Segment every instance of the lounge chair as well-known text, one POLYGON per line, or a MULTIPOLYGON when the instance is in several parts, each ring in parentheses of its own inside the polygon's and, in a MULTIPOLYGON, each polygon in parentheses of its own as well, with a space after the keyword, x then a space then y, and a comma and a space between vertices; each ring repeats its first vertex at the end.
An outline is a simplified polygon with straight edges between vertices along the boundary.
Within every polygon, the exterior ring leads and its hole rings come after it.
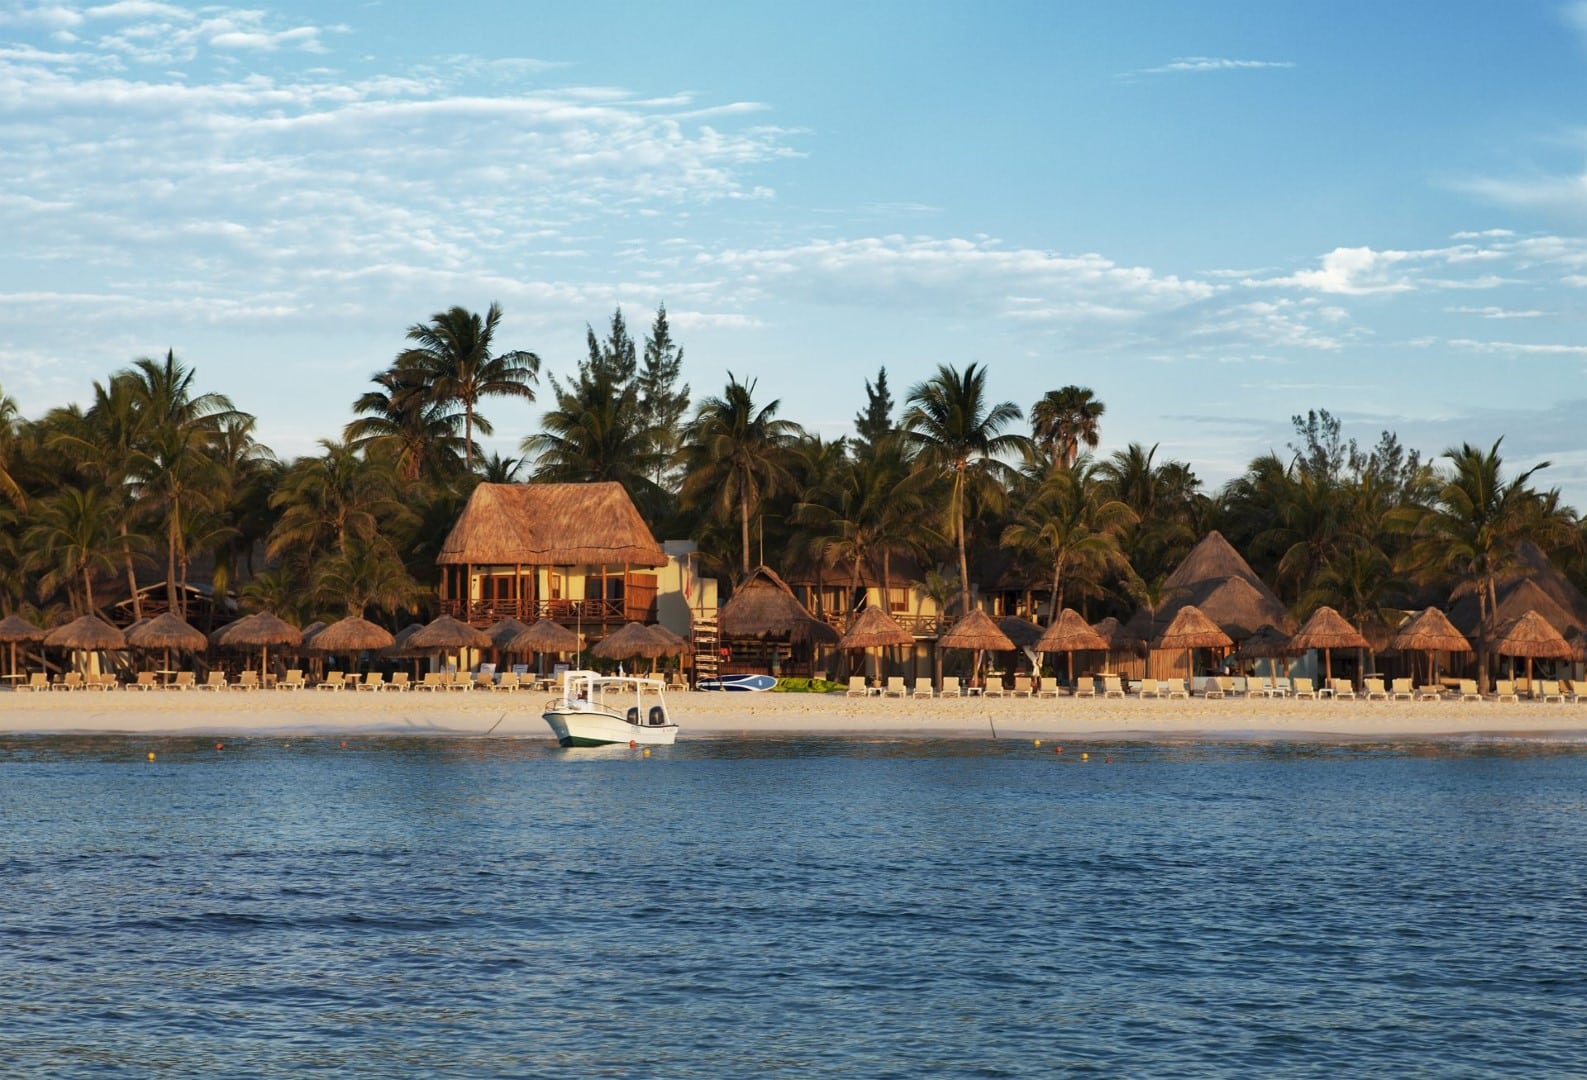
POLYGON ((1289 696, 1292 692, 1292 681, 1289 677, 1274 678, 1267 694, 1271 697, 1283 698, 1289 696))
POLYGON ((345 680, 341 672, 337 671, 326 672, 325 678, 315 687, 322 691, 339 691, 344 688, 345 680))
POLYGON ((1246 676, 1244 683, 1243 692, 1247 698, 1268 696, 1268 687, 1262 677, 1256 676, 1246 676))
POLYGON ((188 670, 176 672, 173 680, 166 689, 178 691, 191 691, 197 688, 195 672, 188 670))
POLYGON ((1137 690, 1137 697, 1141 699, 1150 698, 1159 698, 1163 695, 1159 688, 1158 680, 1151 678, 1141 678, 1137 690))
POLYGON ((1123 699, 1125 695, 1121 677, 1116 675, 1103 676, 1103 697, 1123 699))
POLYGON ((473 681, 475 688, 482 689, 493 689, 495 685, 494 671, 482 670, 475 674, 473 681))
POLYGON ((904 677, 892 676, 887 678, 883 693, 883 697, 893 697, 902 698, 907 696, 904 677))
POLYGON ((49 692, 51 688, 48 675, 43 672, 33 672, 27 681, 17 685, 17 691, 36 692, 49 692))
POLYGON ((1016 675, 1013 679, 1013 684, 1010 696, 1016 698, 1031 698, 1033 691, 1031 677, 1027 675, 1016 675))
POLYGON ((1034 696, 1039 699, 1045 698, 1052 699, 1059 697, 1059 685, 1055 679, 1045 677, 1035 684, 1034 696))
POLYGON ((911 694, 911 698, 929 698, 933 697, 933 689, 930 677, 917 677, 914 681, 913 688, 911 694))
POLYGON ((386 686, 384 672, 370 671, 365 673, 364 679, 355 685, 359 692, 365 691, 378 692, 384 690, 386 686))
POLYGON ((1558 702, 1563 703, 1565 699, 1560 690, 1560 683, 1556 680, 1537 680, 1533 687, 1533 699, 1548 702, 1558 702))
POLYGON ((464 691, 471 691, 474 687, 474 678, 468 670, 459 670, 452 675, 446 685, 449 690, 464 691))
POLYGON ((1481 701, 1482 697, 1478 691, 1476 680, 1471 679, 1460 679, 1458 683, 1458 699, 1463 702, 1472 701, 1481 701))
POLYGON ((405 671, 394 672, 385 688, 386 691, 407 692, 411 687, 409 673, 405 671))
POLYGON ((1413 682, 1412 678, 1394 678, 1391 685, 1390 696, 1392 700, 1413 700, 1414 695, 1413 682))
POLYGON ((1355 699, 1357 695, 1353 685, 1350 680, 1342 678, 1331 678, 1330 683, 1330 694, 1334 700, 1355 699))
POLYGON ((1213 676, 1208 676, 1203 679, 1202 690, 1202 697, 1209 699, 1220 699, 1224 697, 1225 689, 1221 677, 1213 676))
POLYGON ((1443 686, 1438 684, 1424 684, 1417 687, 1415 692, 1416 700, 1421 701, 1432 701, 1441 700, 1443 695, 1443 686))
POLYGON ((445 688, 444 673, 436 671, 425 672, 421 681, 415 689, 434 692, 445 688))
POLYGON ((74 671, 65 673, 62 679, 60 688, 68 691, 84 689, 86 685, 81 673, 74 671))
POLYGON ((303 671, 299 669, 287 669, 284 678, 277 682, 275 689, 280 690, 302 690, 306 685, 303 671))
POLYGON ((520 684, 519 676, 511 671, 501 672, 498 682, 491 688, 495 691, 516 692, 520 684))
POLYGON ((1381 677, 1365 677, 1362 681, 1362 696, 1367 700, 1389 700, 1389 694, 1381 677))
POLYGON ((1006 690, 1001 676, 989 676, 986 684, 982 692, 982 697, 1001 697, 1005 695, 1006 690))
POLYGON ((1313 700, 1317 700, 1317 693, 1313 686, 1312 678, 1298 677, 1294 680, 1291 695, 1297 699, 1305 698, 1313 700))
POLYGON ((1495 680, 1493 700, 1497 702, 1502 702, 1506 701, 1519 702, 1520 698, 1516 692, 1513 680, 1495 680))
POLYGON ((95 674, 90 674, 85 677, 85 687, 90 690, 107 691, 115 689, 118 684, 117 676, 109 671, 95 674))
POLYGON ((1095 698, 1097 691, 1094 677, 1082 677, 1077 680, 1071 695, 1076 698, 1095 698))
POLYGON ((1587 681, 1581 680, 1569 680, 1562 684, 1567 693, 1571 702, 1580 702, 1587 699, 1587 681))
POLYGON ((229 688, 223 671, 216 670, 208 673, 206 681, 199 686, 199 690, 208 690, 218 692, 229 688))
POLYGON ((941 691, 937 695, 941 698, 960 698, 962 693, 959 676, 943 676, 941 691))
POLYGON ((239 673, 233 688, 244 691, 256 690, 260 688, 259 673, 250 669, 239 673))
POLYGON ((129 690, 150 691, 158 688, 157 675, 154 671, 137 672, 135 680, 127 686, 129 690))
POLYGON ((869 695, 866 677, 862 675, 856 675, 849 678, 848 688, 845 693, 845 697, 864 697, 869 695))
POLYGON ((1188 681, 1181 679, 1170 679, 1162 682, 1165 694, 1169 699, 1180 698, 1187 699, 1191 696, 1188 681))

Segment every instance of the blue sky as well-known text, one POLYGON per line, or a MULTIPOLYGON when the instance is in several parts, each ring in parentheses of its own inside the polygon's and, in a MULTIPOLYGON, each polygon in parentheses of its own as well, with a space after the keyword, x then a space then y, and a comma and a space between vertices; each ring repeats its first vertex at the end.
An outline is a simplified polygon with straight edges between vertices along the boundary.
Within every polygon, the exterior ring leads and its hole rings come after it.
MULTIPOLYGON (((168 346, 259 421, 259 438, 287 457, 341 432, 353 401, 402 347, 405 328, 450 305, 504 307, 500 346, 536 350, 552 374, 574 369, 587 322, 600 330, 619 303, 637 331, 666 303, 696 396, 719 391, 731 369, 809 429, 843 435, 880 365, 899 397, 941 363, 986 363, 995 395, 1027 407, 1047 389, 1079 382, 1107 402, 1103 451, 1154 441, 1215 485, 1288 439, 1291 414, 1327 407, 1365 444, 1387 427, 1424 452, 1501 437, 1516 467, 1553 460, 1541 477, 1587 507, 1587 2, 807 4, 292 3, 236 7, 127 1, 103 4, 0 3, 0 384, 29 414, 88 397, 92 381, 168 346)), ((500 451, 538 424, 541 406, 490 402, 500 451)))

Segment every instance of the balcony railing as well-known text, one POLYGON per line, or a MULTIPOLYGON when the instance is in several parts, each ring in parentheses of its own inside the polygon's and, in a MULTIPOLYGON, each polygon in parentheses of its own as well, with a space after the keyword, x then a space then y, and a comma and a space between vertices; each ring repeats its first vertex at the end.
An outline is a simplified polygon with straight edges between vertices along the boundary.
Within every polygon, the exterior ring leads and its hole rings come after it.
MULTIPOLYGON (((952 620, 943 620, 939 615, 927 615, 895 613, 891 616, 901 627, 917 638, 934 638, 951 624, 952 620)), ((840 632, 844 631, 852 620, 852 613, 839 613, 827 611, 822 614, 826 622, 840 632)))
POLYGON ((439 601, 440 611, 472 625, 484 627, 506 618, 516 618, 526 623, 545 618, 572 627, 579 625, 604 626, 632 621, 652 622, 656 619, 653 600, 643 608, 628 606, 624 600, 575 600, 551 599, 520 603, 512 599, 478 600, 465 601, 450 599, 439 601))

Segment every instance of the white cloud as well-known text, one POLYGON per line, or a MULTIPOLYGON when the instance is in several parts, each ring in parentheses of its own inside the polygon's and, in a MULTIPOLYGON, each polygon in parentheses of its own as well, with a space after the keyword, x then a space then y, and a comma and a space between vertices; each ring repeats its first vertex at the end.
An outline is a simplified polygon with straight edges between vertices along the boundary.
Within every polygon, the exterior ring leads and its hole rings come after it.
POLYGON ((1548 313, 1540 310, 1512 310, 1494 306, 1472 307, 1468 305, 1444 308, 1447 313, 1474 315, 1482 318, 1503 320, 1512 319, 1526 319, 1542 317, 1548 313))
POLYGON ((1587 345, 1547 343, 1522 343, 1502 341, 1481 341, 1469 339, 1453 339, 1448 343, 1452 346, 1485 353, 1508 353, 1541 356, 1564 356, 1587 357, 1587 345))
POLYGON ((1412 291, 1416 287, 1394 268, 1413 256, 1406 252, 1392 251, 1379 252, 1367 247, 1337 248, 1323 256, 1320 269, 1299 271, 1288 276, 1268 279, 1248 279, 1244 284, 1291 287, 1343 295, 1363 295, 1412 291))
POLYGON ((1124 77, 1137 75, 1200 73, 1237 70, 1292 69, 1297 65, 1291 61, 1273 61, 1196 56, 1176 58, 1164 64, 1127 73, 1124 77))

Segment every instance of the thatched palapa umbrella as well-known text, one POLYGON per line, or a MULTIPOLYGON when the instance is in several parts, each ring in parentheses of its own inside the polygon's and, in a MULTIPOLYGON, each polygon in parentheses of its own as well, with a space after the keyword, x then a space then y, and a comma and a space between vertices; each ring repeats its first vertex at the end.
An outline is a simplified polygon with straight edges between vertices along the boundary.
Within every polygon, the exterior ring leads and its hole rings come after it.
POLYGON ((591 650, 594 655, 607 659, 620 660, 646 658, 651 660, 653 669, 655 660, 668 646, 650 632, 649 628, 637 622, 630 622, 601 640, 591 650))
POLYGON ((368 650, 379 650, 394 644, 394 636, 387 630, 359 616, 352 615, 326 626, 315 633, 311 640, 305 632, 305 648, 324 654, 347 654, 350 660, 349 671, 356 667, 356 654, 368 650))
POLYGON ((18 643, 36 643, 44 640, 48 632, 16 614, 12 614, 0 621, 0 642, 10 645, 10 675, 17 675, 16 647, 18 643))
MULTIPOLYGON (((581 648, 582 638, 574 631, 562 626, 550 619, 541 619, 531 624, 510 641, 510 651, 540 656, 573 652, 581 648)), ((542 676, 544 672, 542 662, 539 667, 542 676)))
POLYGON ((210 644, 209 637, 172 612, 165 612, 134 628, 125 634, 126 643, 135 648, 147 650, 163 650, 165 654, 165 670, 171 670, 170 653, 174 650, 193 652, 203 651, 210 644))
POLYGON ((834 628, 812 616, 793 594, 788 585, 770 568, 762 566, 755 569, 745 581, 735 587, 733 594, 718 611, 718 629, 723 641, 751 638, 761 640, 786 638, 791 645, 811 645, 810 672, 815 672, 816 646, 836 643, 840 637, 834 628))
POLYGON ((1468 653, 1473 651, 1470 642, 1456 629, 1440 609, 1429 606, 1402 626, 1390 643, 1390 648, 1399 651, 1420 651, 1428 654, 1430 678, 1437 679, 1436 652, 1468 653))
POLYGON ((493 643, 489 635, 449 615, 442 614, 414 633, 407 641, 407 648, 437 652, 450 651, 456 653, 455 670, 463 670, 461 653, 463 649, 489 649, 493 643))
POLYGON ((250 649, 261 648, 261 674, 268 669, 268 649, 272 646, 298 647, 303 643, 303 632, 270 612, 261 611, 233 622, 219 632, 217 644, 225 648, 250 649))
POLYGON ((1073 655, 1075 651, 1106 651, 1107 643, 1084 619, 1079 613, 1069 608, 1064 608, 1057 619, 1040 637, 1033 647, 1040 653, 1067 653, 1069 686, 1074 686, 1073 655))
POLYGON ((1371 647, 1365 636, 1330 606, 1323 606, 1318 608, 1294 636, 1291 643, 1301 650, 1320 649, 1324 651, 1325 660, 1322 678, 1326 681, 1331 675, 1331 649, 1336 648, 1367 649, 1371 647))
POLYGON ((515 651, 510 647, 512 640, 528 628, 527 624, 514 617, 509 616, 498 621, 485 630, 486 635, 491 639, 493 647, 498 653, 511 653, 515 651))
POLYGON ((52 630, 44 638, 43 644, 48 647, 67 648, 78 654, 109 650, 118 650, 126 648, 126 641, 123 632, 93 614, 86 614, 75 620, 52 630))
POLYGON ((987 652, 1012 651, 1017 645, 984 610, 976 609, 954 622, 937 640, 938 656, 937 684, 939 689, 941 684, 940 649, 947 648, 970 650, 978 655, 987 652))
POLYGON ((1520 656, 1526 658, 1526 677, 1529 686, 1532 680, 1532 662, 1534 658, 1555 659, 1570 659, 1572 654, 1572 647, 1551 624, 1534 610, 1528 610, 1503 630, 1493 648, 1498 654, 1513 657, 1520 656))
POLYGON ((913 645, 914 637, 880 607, 870 606, 861 612, 838 642, 839 649, 862 651, 874 648, 878 649, 877 662, 877 678, 881 679, 882 671, 881 649, 891 646, 913 645))
MULTIPOLYGON (((1291 658, 1303 650, 1295 647, 1291 636, 1275 625, 1268 623, 1262 625, 1239 646, 1234 655, 1241 660, 1245 660, 1291 658)), ((1276 672, 1270 664, 1270 685, 1276 685, 1276 672)))
POLYGON ((1175 615, 1154 644, 1157 648, 1166 650, 1184 648, 1186 655, 1188 674, 1194 676, 1192 650, 1198 648, 1228 648, 1233 644, 1231 638, 1194 605, 1185 605, 1175 615))

